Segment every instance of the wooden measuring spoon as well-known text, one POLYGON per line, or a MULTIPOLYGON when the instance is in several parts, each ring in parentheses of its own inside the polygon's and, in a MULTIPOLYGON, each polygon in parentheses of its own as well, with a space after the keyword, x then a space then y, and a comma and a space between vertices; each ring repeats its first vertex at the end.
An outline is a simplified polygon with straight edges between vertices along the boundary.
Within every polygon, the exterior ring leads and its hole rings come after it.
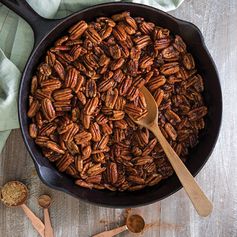
POLYGON ((178 177, 195 208, 198 214, 203 217, 207 216, 211 213, 213 208, 212 203, 208 199, 195 180, 182 161, 170 145, 162 133, 158 125, 158 108, 156 102, 151 94, 146 87, 143 87, 140 89, 144 96, 147 104, 147 108, 148 112, 147 115, 139 120, 135 120, 135 119, 131 117, 135 123, 150 130, 154 134, 158 140, 178 177))
POLYGON ((145 226, 145 222, 143 218, 139 215, 132 215, 127 218, 126 223, 124 226, 119 227, 112 230, 103 232, 99 234, 92 236, 95 237, 111 237, 116 235, 127 230, 134 233, 138 233, 142 232, 145 226))
POLYGON ((49 210, 48 208, 50 207, 51 203, 51 197, 47 195, 42 195, 38 198, 38 202, 41 207, 44 208, 44 218, 45 228, 45 232, 44 230, 45 237, 52 237, 54 236, 49 214, 49 210))
POLYGON ((42 237, 44 237, 44 231, 45 227, 42 221, 24 204, 27 199, 28 194, 28 190, 26 186, 22 183, 18 181, 10 181, 3 186, 1 190, 1 199, 4 204, 9 207, 18 207, 18 206, 22 208, 26 215, 30 220, 32 224, 34 227, 42 237))

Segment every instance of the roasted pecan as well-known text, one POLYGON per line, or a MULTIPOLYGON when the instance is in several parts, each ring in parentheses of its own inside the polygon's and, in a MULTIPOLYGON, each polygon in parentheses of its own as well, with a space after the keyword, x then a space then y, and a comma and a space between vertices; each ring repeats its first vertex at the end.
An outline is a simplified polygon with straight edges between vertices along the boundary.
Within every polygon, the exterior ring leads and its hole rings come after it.
POLYGON ((77 98, 78 98, 82 105, 85 105, 87 101, 86 98, 86 97, 83 92, 79 91, 77 94, 77 98))
POLYGON ((164 60, 167 61, 178 61, 179 57, 179 52, 176 50, 175 50, 173 46, 170 46, 168 47, 164 49, 163 49, 161 53, 164 60))
POLYGON ((121 95, 125 95, 132 84, 132 79, 129 77, 128 77, 124 80, 123 80, 119 87, 119 94, 121 95))
POLYGON ((188 113, 189 118, 191 121, 195 121, 198 120, 203 117, 207 114, 207 107, 203 106, 192 110, 188 113))
POLYGON ((183 58, 183 63, 185 67, 189 70, 194 69, 195 67, 195 63, 193 58, 191 54, 189 53, 188 53, 184 55, 183 58))
POLYGON ((37 137, 38 129, 36 124, 33 123, 29 125, 29 134, 31 138, 36 138, 37 137))
POLYGON ((117 128, 122 129, 127 129, 128 127, 128 125, 126 121, 122 119, 121 120, 117 120, 114 122, 114 126, 117 128))
POLYGON ((62 89, 56 90, 53 94, 53 96, 54 100, 59 101, 65 101, 69 100, 73 97, 72 92, 73 91, 69 88, 64 88, 66 89, 62 89))
POLYGON ((162 66, 161 66, 160 70, 162 74, 166 75, 170 75, 174 74, 178 72, 180 68, 178 63, 177 62, 173 62, 171 63, 167 63, 162 66))
POLYGON ((115 111, 116 110, 123 110, 126 103, 126 101, 124 97, 120 96, 118 96, 114 106, 115 111))
POLYGON ((130 13, 126 11, 121 13, 116 14, 111 17, 112 19, 112 20, 116 21, 120 21, 129 16, 130 16, 130 13))
POLYGON ((120 22, 119 25, 120 25, 124 28, 125 32, 129 35, 132 35, 136 33, 135 29, 128 24, 126 23, 120 22))
POLYGON ((113 162, 111 162, 108 167, 108 178, 111 183, 114 184, 117 182, 118 178, 117 164, 113 162))
POLYGON ((46 145, 49 140, 49 138, 45 136, 37 136, 36 140, 35 138, 35 143, 40 146, 42 147, 46 147, 46 145))
POLYGON ((97 163, 99 164, 95 164, 90 167, 87 171, 87 173, 89 176, 93 176, 98 175, 104 172, 106 169, 105 167, 101 167, 101 163, 97 163))
POLYGON ((186 45, 180 36, 176 35, 175 38, 173 46, 180 52, 182 53, 186 51, 186 45))
POLYGON ((62 138, 64 141, 71 141, 73 140, 75 135, 76 135, 79 130, 79 128, 77 124, 73 123, 67 126, 69 127, 65 133, 63 133, 62 138))
POLYGON ((102 40, 100 36, 97 32, 93 27, 89 27, 86 31, 85 33, 88 38, 95 44, 99 44, 102 40))
POLYGON ((97 153, 93 154, 93 158, 95 162, 101 163, 105 163, 105 157, 103 152, 99 152, 101 153, 97 153))
POLYGON ((177 134, 174 128, 170 123, 166 123, 165 126, 165 130, 167 133, 171 138, 171 139, 175 141, 177 137, 177 134))
POLYGON ((147 128, 142 128, 144 129, 138 129, 136 132, 135 136, 140 147, 142 147, 146 145, 147 143, 148 145, 149 139, 149 132, 147 128))
POLYGON ((90 157, 92 150, 90 145, 87 146, 82 149, 83 160, 84 159, 86 159, 90 157))
POLYGON ((151 153, 157 143, 157 139, 155 138, 151 140, 150 141, 146 146, 143 151, 142 156, 145 156, 150 154, 150 151, 151 153))
POLYGON ((142 49, 151 43, 151 39, 150 36, 146 35, 142 36, 139 36, 133 39, 133 40, 136 44, 136 46, 138 49, 142 49))
POLYGON ((159 50, 167 48, 170 44, 171 41, 170 38, 161 38, 163 39, 156 40, 154 44, 154 48, 157 50, 159 50))
POLYGON ((107 146, 109 139, 109 135, 108 134, 104 134, 101 139, 98 143, 98 147, 99 149, 103 149, 107 146))
POLYGON ((55 124, 51 122, 52 123, 48 123, 41 127, 39 131, 39 134, 43 136, 50 136, 57 128, 56 124, 55 124))
POLYGON ((52 104, 51 100, 50 100, 46 98, 44 99, 43 99, 41 103, 42 109, 42 111, 45 117, 48 121, 52 121, 55 117, 55 110, 52 104))
POLYGON ((73 88, 77 85, 78 71, 74 68, 70 68, 67 73, 65 80, 65 86, 68 87, 73 88))
POLYGON ((51 67, 46 63, 44 63, 40 65, 38 69, 41 74, 46 76, 50 76, 52 72, 51 67))
POLYGON ((52 150, 57 153, 62 154, 66 153, 65 152, 59 145, 54 142, 50 141, 47 141, 46 143, 46 147, 52 150))
POLYGON ((31 85, 31 94, 33 95, 36 91, 38 87, 38 81, 37 76, 33 76, 32 78, 31 85))
POLYGON ((139 89, 134 86, 131 86, 128 91, 127 94, 127 96, 126 96, 128 100, 133 101, 139 96, 139 89))
POLYGON ((27 116, 31 118, 35 116, 39 109, 40 105, 38 101, 37 100, 33 100, 33 101, 30 106, 28 111, 27 116))
POLYGON ((122 71, 120 69, 119 71, 118 69, 122 67, 125 61, 123 58, 121 58, 114 60, 110 65, 110 69, 113 71, 118 70, 115 72, 114 75, 113 79, 118 82, 121 82, 124 78, 125 77, 122 71))
POLYGON ((73 141, 69 141, 65 143, 68 150, 72 155, 78 154, 79 152, 79 148, 73 141))
POLYGON ((107 91, 105 101, 105 105, 109 108, 113 109, 115 105, 116 101, 118 97, 118 90, 116 89, 113 90, 111 89, 107 91))
POLYGON ((83 110, 86 115, 90 115, 93 114, 93 113, 97 107, 98 103, 99 103, 99 99, 98 97, 94 97, 94 98, 88 100, 85 105, 84 110, 83 110))
POLYGON ((88 26, 88 24, 84 21, 83 20, 79 22, 75 25, 71 27, 68 31, 70 34, 70 39, 73 40, 77 39, 78 38, 84 33, 88 26))
POLYGON ((74 136, 74 139, 77 144, 84 144, 88 142, 92 139, 92 137, 91 133, 84 131, 83 131, 79 133, 74 136))
POLYGON ((133 117, 134 116, 141 115, 143 111, 142 108, 141 108, 137 106, 134 105, 136 104, 130 103, 128 104, 126 104, 125 107, 125 111, 128 115, 133 117))
POLYGON ((106 123, 101 125, 102 131, 104 134, 109 134, 109 135, 113 133, 113 131, 111 127, 106 123))
POLYGON ((54 79, 47 79, 49 80, 45 80, 41 82, 42 91, 51 91, 51 92, 57 89, 61 88, 61 84, 60 80, 54 79))
POLYGON ((54 69, 55 71, 62 80, 64 80, 65 72, 63 65, 57 60, 56 60, 54 64, 54 69))
POLYGON ((133 82, 133 86, 139 89, 143 86, 144 86, 144 85, 146 82, 147 81, 140 76, 136 76, 138 77, 134 78, 133 82))
POLYGON ((98 91, 100 92, 104 92, 108 90, 114 86, 114 80, 108 79, 109 80, 101 81, 98 85, 98 91))
POLYGON ((165 76, 161 75, 155 77, 153 77, 149 80, 148 87, 150 91, 154 91, 166 83, 166 79, 165 76))
POLYGON ((127 35, 123 27, 124 26, 118 25, 115 27, 114 27, 112 32, 115 38, 119 41, 125 41, 127 37, 127 35))
POLYGON ((140 29, 142 33, 147 34, 151 34, 153 31, 155 27, 155 24, 151 22, 146 22, 144 21, 139 24, 139 29, 140 29))
POLYGON ((125 115, 125 112, 123 111, 113 110, 112 116, 108 119, 111 120, 113 120, 114 121, 123 119, 125 115))
POLYGON ((108 121, 107 116, 106 118, 103 114, 99 114, 96 118, 97 123, 101 125, 104 124, 106 124, 108 121))
POLYGON ((145 184, 145 180, 142 178, 138 176, 136 176, 130 175, 130 177, 129 175, 127 179, 129 179, 127 180, 133 183, 139 184, 143 185, 141 184, 145 184))
POLYGON ((133 20, 135 19, 129 16, 126 16, 125 19, 126 23, 132 27, 133 28, 135 29, 133 30, 137 30, 137 24, 135 20, 133 20))
POLYGON ((75 184, 84 188, 87 188, 92 189, 93 188, 93 184, 92 183, 88 183, 85 181, 79 179, 75 181, 75 184))
POLYGON ((82 125, 83 125, 85 129, 89 129, 91 121, 91 115, 86 115, 88 114, 81 113, 81 119, 82 125))
POLYGON ((135 165, 137 165, 141 166, 146 164, 149 163, 153 162, 153 158, 150 156, 140 156, 142 157, 137 157, 132 160, 135 165))
POLYGON ((149 56, 144 56, 146 57, 141 58, 139 62, 139 65, 141 69, 145 69, 149 67, 153 64, 153 60, 155 60, 153 58, 149 56))
POLYGON ((91 79, 87 81, 86 84, 86 97, 88 97, 92 98, 96 96, 97 90, 97 86, 95 80, 91 79))
POLYGON ((92 123, 89 129, 92 136, 92 141, 97 142, 101 140, 101 134, 99 125, 95 122, 93 123, 92 123))
POLYGON ((49 99, 51 98, 51 91, 44 91, 40 89, 37 89, 34 95, 36 99, 37 99, 41 100, 46 98, 49 99))

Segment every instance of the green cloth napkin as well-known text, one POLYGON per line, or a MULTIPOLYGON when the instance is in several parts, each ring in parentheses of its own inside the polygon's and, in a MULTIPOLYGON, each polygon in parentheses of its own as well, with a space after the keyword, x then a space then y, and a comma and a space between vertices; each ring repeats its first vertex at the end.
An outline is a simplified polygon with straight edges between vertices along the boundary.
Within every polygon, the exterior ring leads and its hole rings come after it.
MULTIPOLYGON (((11 130, 19 127, 17 109, 17 95, 19 83, 24 66, 29 56, 33 46, 33 33, 29 25, 21 18, 7 8, 2 4, 0 4, 0 153, 11 130)), ((64 17, 83 8, 100 3, 113 2, 110 0, 27 0, 34 10, 38 12, 42 16, 46 18, 57 18, 64 17)), ((123 2, 134 2, 149 5, 165 11, 175 10, 184 0, 129 0, 123 2)))

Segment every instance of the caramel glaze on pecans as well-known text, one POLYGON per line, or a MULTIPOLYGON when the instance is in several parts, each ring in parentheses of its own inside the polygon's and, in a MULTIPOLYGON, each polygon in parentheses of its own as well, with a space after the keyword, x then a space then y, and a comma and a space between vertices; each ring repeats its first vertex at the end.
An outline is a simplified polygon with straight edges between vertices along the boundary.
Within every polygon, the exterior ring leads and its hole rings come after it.
POLYGON ((138 126, 129 118, 128 113, 138 119, 146 115, 146 102, 139 89, 145 85, 154 96, 159 108, 159 125, 162 132, 181 159, 185 160, 189 150, 197 144, 199 130, 204 128, 205 124, 203 117, 208 113, 201 94, 204 89, 202 77, 197 73, 192 55, 188 52, 185 44, 180 36, 170 34, 169 30, 160 27, 139 17, 131 18, 129 11, 114 15, 110 18, 104 17, 97 18, 95 22, 80 21, 68 30, 68 34, 56 41, 53 47, 48 50, 44 60, 39 66, 32 80, 28 116, 31 120, 29 127, 29 134, 41 148, 44 156, 56 165, 57 169, 61 172, 65 172, 73 177, 77 185, 87 188, 104 189, 124 191, 128 190, 133 191, 157 184, 163 179, 172 175, 173 170, 156 138, 146 129, 138 126))

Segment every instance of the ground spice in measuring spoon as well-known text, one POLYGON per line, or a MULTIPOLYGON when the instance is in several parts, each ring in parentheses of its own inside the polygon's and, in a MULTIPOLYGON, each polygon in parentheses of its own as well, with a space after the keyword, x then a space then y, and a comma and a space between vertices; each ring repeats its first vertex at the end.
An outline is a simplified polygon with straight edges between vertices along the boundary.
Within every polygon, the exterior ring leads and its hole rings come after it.
POLYGON ((18 181, 11 181, 7 183, 1 188, 1 200, 5 205, 9 207, 14 206, 18 206, 22 204, 26 201, 28 193, 28 190, 26 186, 22 183, 18 181))
POLYGON ((145 226, 145 222, 143 218, 139 215, 132 215, 127 218, 126 223, 127 227, 129 230, 130 231, 134 233, 139 233, 143 231, 141 230, 143 230, 145 226))

